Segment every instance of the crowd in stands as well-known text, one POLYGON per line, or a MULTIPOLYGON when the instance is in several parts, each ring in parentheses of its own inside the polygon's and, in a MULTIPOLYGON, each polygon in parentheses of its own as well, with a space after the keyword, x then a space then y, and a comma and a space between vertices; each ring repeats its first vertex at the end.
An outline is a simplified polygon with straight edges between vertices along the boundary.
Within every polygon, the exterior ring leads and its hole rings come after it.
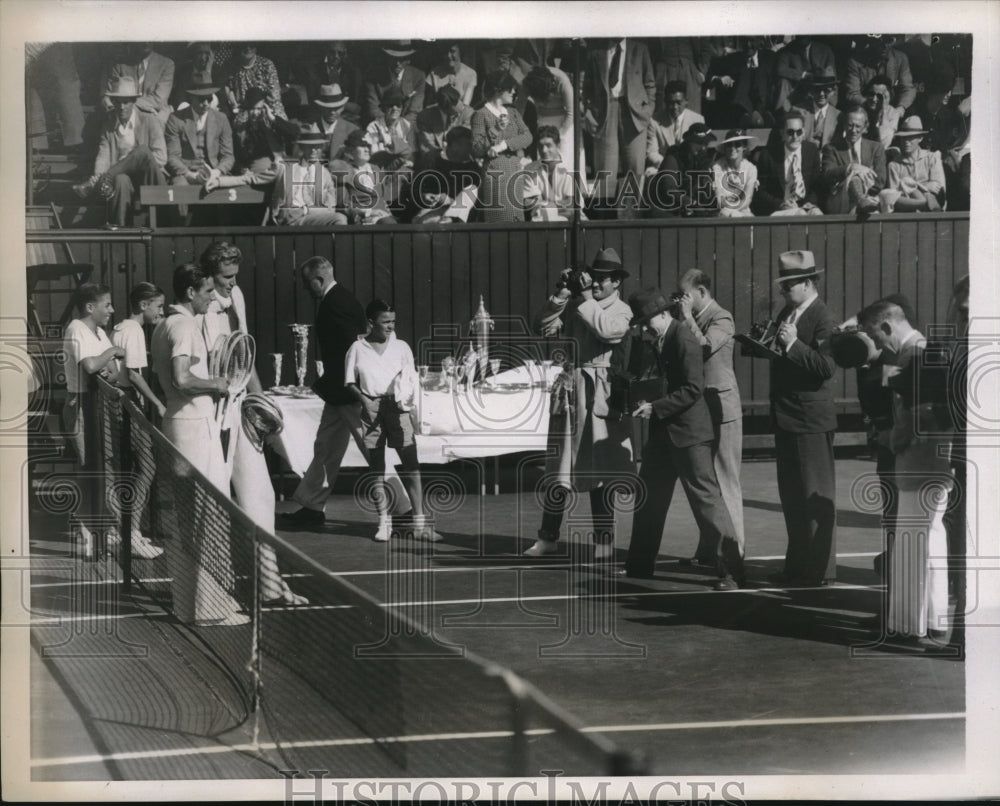
MULTIPOLYGON (((32 105, 28 135, 41 151, 40 131, 79 159, 87 177, 73 189, 87 201, 107 201, 109 226, 128 225, 142 185, 202 185, 207 190, 244 185, 268 191, 271 222, 282 225, 551 220, 570 219, 577 204, 586 218, 629 218, 857 214, 969 209, 971 34, 587 40, 578 52, 569 40, 505 40, 357 42, 30 44, 27 67, 32 105), (582 148, 573 154, 577 122, 582 148)), ((192 214, 179 205, 180 221, 192 214)))

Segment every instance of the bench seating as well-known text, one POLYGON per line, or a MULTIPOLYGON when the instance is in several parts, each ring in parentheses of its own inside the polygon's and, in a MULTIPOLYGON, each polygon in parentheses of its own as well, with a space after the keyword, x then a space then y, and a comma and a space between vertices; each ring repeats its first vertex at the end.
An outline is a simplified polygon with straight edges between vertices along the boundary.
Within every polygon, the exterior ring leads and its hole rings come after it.
POLYGON ((270 188, 264 190, 245 185, 225 188, 218 188, 206 193, 204 187, 199 185, 156 185, 140 187, 140 203, 150 208, 150 228, 156 228, 156 206, 199 205, 245 205, 249 204, 262 205, 267 204, 270 188))

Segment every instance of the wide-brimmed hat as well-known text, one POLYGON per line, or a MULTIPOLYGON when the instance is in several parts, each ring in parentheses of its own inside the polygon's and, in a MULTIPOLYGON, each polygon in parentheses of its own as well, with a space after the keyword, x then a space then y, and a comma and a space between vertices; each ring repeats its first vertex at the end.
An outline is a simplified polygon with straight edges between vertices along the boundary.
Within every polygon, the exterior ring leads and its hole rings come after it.
POLYGON ((412 47, 411 40, 396 40, 381 49, 388 55, 397 58, 404 58, 411 55, 417 51, 412 47))
POLYGON ((220 87, 210 83, 193 83, 185 89, 186 93, 193 96, 210 96, 220 91, 220 87))
POLYGON ((814 75, 806 78, 806 85, 811 88, 824 87, 832 87, 837 84, 837 80, 835 76, 829 75, 814 75))
POLYGON ((652 287, 636 292, 629 298, 628 303, 634 315, 630 321, 630 327, 635 327, 644 324, 658 314, 669 309, 671 304, 667 297, 657 288, 652 287))
POLYGON ((347 149, 355 148, 363 145, 370 148, 370 144, 365 138, 365 132, 359 129, 355 129, 349 133, 345 139, 344 147, 347 149))
POLYGON ((402 108, 405 104, 406 99, 401 90, 396 87, 391 87, 383 93, 379 104, 380 108, 385 109, 391 106, 396 105, 402 108))
POLYGON ((342 108, 348 101, 350 97, 343 93, 339 84, 334 84, 330 85, 321 85, 318 96, 312 101, 319 106, 330 108, 342 108))
POLYGON ((809 250, 795 250, 782 253, 779 257, 779 272, 776 282, 780 284, 792 280, 798 280, 810 278, 821 274, 825 270, 816 268, 815 258, 813 252, 809 250))
POLYGON ((599 250, 587 271, 592 274, 609 274, 624 279, 628 277, 629 273, 624 269, 620 258, 616 251, 612 248, 599 250))
POLYGON ((328 144, 328 139, 313 124, 302 124, 295 142, 300 145, 315 146, 322 146, 328 144))
POLYGON ((707 144, 717 139, 711 129, 704 123, 700 122, 696 122, 689 127, 684 133, 682 138, 684 142, 698 142, 707 144))
POLYGON ((109 80, 109 88, 106 94, 108 98, 139 98, 142 94, 135 79, 129 76, 122 76, 109 80))
POLYGON ((911 115, 904 119, 897 130, 894 134, 894 138, 905 139, 923 136, 929 133, 923 129, 921 119, 916 115, 911 115))
POLYGON ((727 144, 732 143, 743 142, 749 146, 749 141, 757 140, 754 136, 747 134, 745 129, 738 128, 727 131, 725 138, 716 144, 717 149, 721 150, 727 144))

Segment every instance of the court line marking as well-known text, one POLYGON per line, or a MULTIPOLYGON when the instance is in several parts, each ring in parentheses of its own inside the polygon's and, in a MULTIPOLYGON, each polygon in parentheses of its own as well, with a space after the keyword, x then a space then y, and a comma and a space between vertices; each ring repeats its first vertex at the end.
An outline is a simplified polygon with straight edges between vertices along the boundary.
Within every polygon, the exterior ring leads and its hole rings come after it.
MULTIPOLYGON (((396 736, 292 741, 279 743, 269 742, 228 746, 215 746, 72 756, 31 760, 30 766, 36 768, 120 761, 218 754, 239 752, 248 753, 282 749, 302 749, 382 744, 399 744, 438 741, 475 740, 514 737, 514 731, 480 731, 396 736)), ((717 721, 598 726, 582 727, 580 733, 607 734, 629 732, 653 732, 731 728, 903 722, 912 721, 946 721, 966 719, 965 711, 922 714, 900 714, 731 720, 717 721)), ((532 736, 550 735, 557 732, 549 727, 525 730, 525 735, 532 736)))

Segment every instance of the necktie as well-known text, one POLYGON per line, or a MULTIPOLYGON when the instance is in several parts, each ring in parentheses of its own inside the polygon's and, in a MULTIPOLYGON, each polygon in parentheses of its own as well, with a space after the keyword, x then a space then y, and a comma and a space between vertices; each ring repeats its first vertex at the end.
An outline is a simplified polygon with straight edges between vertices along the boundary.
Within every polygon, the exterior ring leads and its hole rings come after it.
POLYGON ((801 199, 805 197, 805 191, 804 182, 801 170, 800 161, 800 155, 797 151, 792 158, 792 163, 791 167, 794 191, 796 199, 801 199))
POLYGON ((794 308, 786 321, 786 323, 790 325, 794 325, 797 318, 797 310, 794 308))
POLYGON ((139 91, 144 93, 144 79, 146 71, 145 61, 139 62, 137 73, 137 82, 139 91))
POLYGON ((675 120, 673 131, 674 144, 681 142, 682 131, 681 130, 681 122, 682 114, 679 114, 675 120))
POLYGON ((816 114, 814 123, 813 140, 821 143, 822 137, 823 124, 825 116, 825 109, 817 112, 816 114))
POLYGON ((609 89, 614 88, 618 82, 618 76, 621 62, 622 50, 620 43, 616 45, 614 54, 611 63, 608 75, 608 85, 609 89))

